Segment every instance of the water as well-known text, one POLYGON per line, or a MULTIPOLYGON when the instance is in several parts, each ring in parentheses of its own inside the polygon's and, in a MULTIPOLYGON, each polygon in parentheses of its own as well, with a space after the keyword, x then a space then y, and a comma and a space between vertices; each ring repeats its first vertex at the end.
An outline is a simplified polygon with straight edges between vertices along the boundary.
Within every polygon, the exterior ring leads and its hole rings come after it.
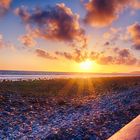
POLYGON ((61 72, 49 72, 33 71, 14 71, 0 70, 0 80, 14 80, 12 81, 19 80, 26 80, 33 79, 31 80, 36 79, 48 79, 65 78, 84 78, 101 77, 109 77, 126 76, 140 76, 140 74, 135 74, 127 73, 129 74, 121 73, 113 73, 109 74, 101 73, 103 74, 97 73, 77 73, 61 72))

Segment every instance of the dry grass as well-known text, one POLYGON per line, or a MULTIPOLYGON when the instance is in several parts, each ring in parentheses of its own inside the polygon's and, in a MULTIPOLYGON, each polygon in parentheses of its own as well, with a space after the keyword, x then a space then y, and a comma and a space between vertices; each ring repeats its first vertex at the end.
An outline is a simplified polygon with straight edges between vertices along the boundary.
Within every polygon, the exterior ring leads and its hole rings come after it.
POLYGON ((5 80, 0 82, 0 93, 16 93, 21 94, 25 96, 70 96, 85 96, 90 94, 101 95, 113 93, 119 91, 127 90, 132 87, 136 87, 140 86, 140 77, 115 77, 113 78, 90 78, 66 79, 61 79, 41 80, 32 80, 24 81, 26 80, 18 81, 5 81, 5 80))

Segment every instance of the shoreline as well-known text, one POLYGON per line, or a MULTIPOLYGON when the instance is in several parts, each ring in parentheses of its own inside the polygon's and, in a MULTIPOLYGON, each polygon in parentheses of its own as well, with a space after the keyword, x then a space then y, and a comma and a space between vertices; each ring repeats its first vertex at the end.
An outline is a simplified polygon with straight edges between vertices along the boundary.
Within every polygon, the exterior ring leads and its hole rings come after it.
POLYGON ((6 70, 2 71, 0 69, 0 81, 5 80, 19 81, 20 80, 34 80, 45 79, 43 80, 52 79, 60 79, 64 78, 62 79, 77 78, 102 78, 106 77, 104 78, 111 77, 140 77, 140 73, 132 73, 134 72, 130 73, 87 73, 89 72, 85 73, 81 72, 82 73, 78 72, 80 73, 72 72, 49 72, 33 71, 4 71, 6 70))

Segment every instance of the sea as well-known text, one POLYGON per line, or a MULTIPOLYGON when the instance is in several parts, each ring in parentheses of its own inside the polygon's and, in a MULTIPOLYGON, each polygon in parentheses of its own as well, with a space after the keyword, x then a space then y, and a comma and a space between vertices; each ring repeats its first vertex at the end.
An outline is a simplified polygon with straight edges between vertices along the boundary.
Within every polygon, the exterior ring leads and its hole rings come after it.
POLYGON ((52 72, 36 71, 21 71, 5 70, 0 70, 0 81, 5 80, 10 80, 14 81, 23 80, 29 80, 42 79, 46 80, 44 79, 56 79, 61 78, 59 79, 72 78, 86 78, 103 77, 122 77, 127 76, 125 77, 132 76, 140 76, 140 74, 124 73, 82 73, 66 72, 52 72))

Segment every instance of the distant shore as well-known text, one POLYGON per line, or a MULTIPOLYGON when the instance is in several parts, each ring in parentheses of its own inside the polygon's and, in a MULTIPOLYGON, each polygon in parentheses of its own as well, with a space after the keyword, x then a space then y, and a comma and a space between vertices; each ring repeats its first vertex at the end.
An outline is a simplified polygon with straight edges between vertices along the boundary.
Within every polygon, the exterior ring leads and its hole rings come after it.
POLYGON ((2 118, 0 121, 0 139, 27 139, 31 138, 38 139, 47 139, 51 140, 58 139, 77 140, 88 139, 103 140, 108 138, 121 128, 138 115, 140 114, 140 77, 110 77, 106 78, 77 78, 61 79, 39 80, 28 80, 14 81, 4 80, 0 82, 0 117, 2 118))
POLYGON ((0 70, 0 81, 5 80, 19 81, 20 80, 31 80, 48 79, 57 79, 64 78, 62 79, 75 78, 93 78, 110 77, 127 77, 140 76, 140 72, 136 71, 138 72, 122 73, 86 73, 80 72, 82 73, 78 72, 52 72, 36 71, 22 71, 6 70, 0 70))

